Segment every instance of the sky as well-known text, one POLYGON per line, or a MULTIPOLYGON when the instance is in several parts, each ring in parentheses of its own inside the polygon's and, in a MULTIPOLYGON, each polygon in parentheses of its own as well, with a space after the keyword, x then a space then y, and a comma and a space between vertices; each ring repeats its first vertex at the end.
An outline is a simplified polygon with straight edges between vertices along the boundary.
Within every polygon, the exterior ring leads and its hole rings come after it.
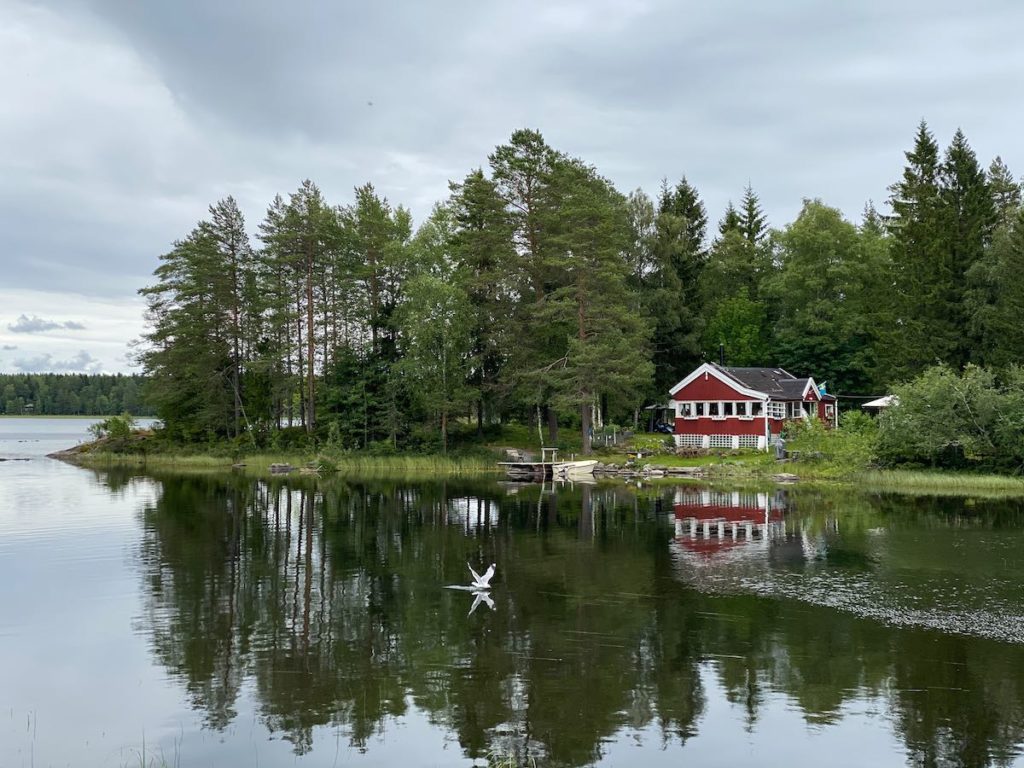
POLYGON ((1024 26, 1024 4, 1012 0, 860 2, 698 0, 365 0, 359 3, 316 0, 176 0, 170 3, 117 0, 0 0, 0 372, 114 372, 135 370, 133 350, 146 325, 138 289, 150 283, 160 255, 204 217, 211 202, 233 194, 254 231, 275 193, 286 195, 310 177, 336 205, 351 202, 353 188, 368 181, 421 222, 434 203, 519 127, 539 129, 551 146, 592 163, 624 193, 639 187, 654 196, 663 178, 687 177, 702 196, 713 223, 750 183, 776 228, 795 219, 804 198, 820 198, 857 221, 868 199, 882 208, 923 118, 944 148, 960 126, 985 165, 999 154, 1017 176, 1024 171, 1020 127, 1024 122, 1024 48, 1016 40, 1024 26))

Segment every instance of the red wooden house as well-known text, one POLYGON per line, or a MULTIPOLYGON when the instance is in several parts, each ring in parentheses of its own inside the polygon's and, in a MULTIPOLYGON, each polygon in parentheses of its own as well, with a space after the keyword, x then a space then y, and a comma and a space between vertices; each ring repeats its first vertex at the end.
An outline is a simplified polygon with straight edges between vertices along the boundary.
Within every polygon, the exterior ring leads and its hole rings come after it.
POLYGON ((812 377, 798 378, 780 368, 726 367, 706 362, 671 389, 669 406, 674 410, 674 433, 676 445, 681 447, 738 449, 743 448, 766 449, 778 436, 788 420, 818 418, 830 426, 837 425, 836 397, 822 393, 812 377))

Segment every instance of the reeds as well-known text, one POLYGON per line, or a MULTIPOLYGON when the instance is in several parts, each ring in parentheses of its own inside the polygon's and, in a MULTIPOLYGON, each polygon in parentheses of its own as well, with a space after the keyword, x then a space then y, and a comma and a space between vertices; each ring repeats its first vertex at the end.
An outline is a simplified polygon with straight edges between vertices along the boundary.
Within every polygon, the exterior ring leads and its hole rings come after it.
POLYGON ((262 476, 271 474, 271 465, 289 465, 296 470, 314 470, 324 475, 336 473, 348 476, 378 477, 395 476, 466 476, 498 472, 495 457, 485 454, 474 454, 465 456, 417 455, 399 455, 381 456, 357 454, 347 454, 338 456, 277 453, 263 453, 245 456, 231 457, 200 454, 95 452, 82 454, 75 458, 76 463, 92 467, 109 467, 120 466, 156 469, 170 469, 187 472, 222 472, 236 469, 247 474, 262 476))
POLYGON ((1024 496, 1024 478, 1016 476, 971 474, 962 472, 937 472, 902 470, 886 470, 860 473, 853 478, 858 487, 871 491, 890 492, 913 495, 958 496, 971 496, 993 498, 1024 496))

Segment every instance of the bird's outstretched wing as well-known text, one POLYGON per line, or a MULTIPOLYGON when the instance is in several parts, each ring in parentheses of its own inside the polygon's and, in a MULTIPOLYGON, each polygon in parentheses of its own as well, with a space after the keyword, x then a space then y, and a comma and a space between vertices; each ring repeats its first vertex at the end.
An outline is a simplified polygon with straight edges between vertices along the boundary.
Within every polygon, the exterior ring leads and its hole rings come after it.
POLYGON ((489 584, 495 573, 495 567, 493 563, 485 573, 482 577, 477 577, 478 583, 485 587, 489 588, 489 584))
POLYGON ((467 561, 467 565, 472 575, 473 579, 475 583, 481 583, 481 578, 467 561))

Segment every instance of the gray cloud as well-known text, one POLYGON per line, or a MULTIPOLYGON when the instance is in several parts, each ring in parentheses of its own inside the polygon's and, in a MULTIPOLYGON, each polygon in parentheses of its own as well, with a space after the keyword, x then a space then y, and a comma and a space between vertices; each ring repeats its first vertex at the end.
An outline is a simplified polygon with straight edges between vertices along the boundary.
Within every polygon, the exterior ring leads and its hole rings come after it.
POLYGON ((6 344, 1 347, 0 348, 4 351, 14 351, 18 349, 17 345, 12 345, 6 344))
POLYGON ((102 363, 85 350, 82 350, 69 360, 57 360, 50 354, 43 354, 31 357, 14 360, 13 367, 20 372, 29 373, 35 372, 98 373, 102 371, 102 363))
POLYGON ((8 325, 8 330, 14 333, 22 333, 27 334, 44 332, 57 329, 78 330, 85 330, 86 326, 82 322, 72 321, 59 322, 42 318, 34 315, 30 316, 23 314, 13 323, 8 325))

